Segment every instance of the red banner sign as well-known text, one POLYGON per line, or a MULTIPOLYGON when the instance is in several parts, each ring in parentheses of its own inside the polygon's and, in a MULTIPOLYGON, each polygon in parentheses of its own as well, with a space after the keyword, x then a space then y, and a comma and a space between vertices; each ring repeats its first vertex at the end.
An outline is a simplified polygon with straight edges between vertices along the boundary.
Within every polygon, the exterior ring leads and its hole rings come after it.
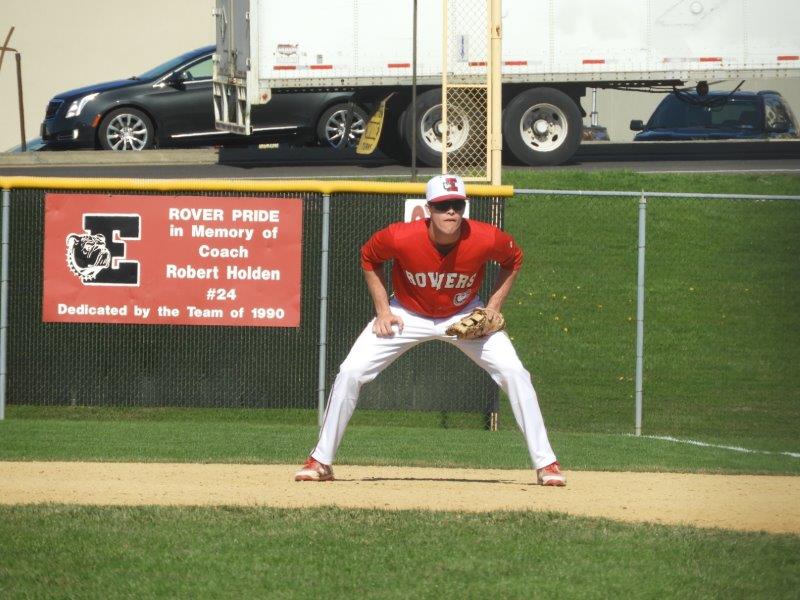
POLYGON ((69 194, 47 194, 45 200, 45 223, 43 320, 47 322, 72 322, 297 327, 300 321, 301 251, 303 207, 302 199, 222 198, 183 196, 128 196, 69 194))

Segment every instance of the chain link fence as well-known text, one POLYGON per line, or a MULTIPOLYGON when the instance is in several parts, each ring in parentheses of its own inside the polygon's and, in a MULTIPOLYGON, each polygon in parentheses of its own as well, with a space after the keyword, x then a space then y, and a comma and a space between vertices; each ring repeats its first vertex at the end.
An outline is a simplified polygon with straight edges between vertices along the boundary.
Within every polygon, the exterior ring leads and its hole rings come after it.
MULTIPOLYGON (((105 324, 101 323, 47 323, 42 321, 44 200, 47 190, 14 189, 10 193, 10 260, 7 372, 7 397, 9 404, 113 406, 169 406, 283 408, 317 408, 318 390, 322 253, 323 197, 320 193, 293 193, 196 192, 192 194, 217 198, 223 207, 227 197, 275 198, 282 197, 303 198, 301 324, 299 328, 105 324)), ((374 314, 360 268, 359 248, 378 228, 403 219, 405 196, 397 194, 351 194, 331 195, 326 384, 328 388, 354 340, 374 314)), ((360 405, 371 408, 486 412, 497 409, 498 390, 493 380, 456 349, 442 342, 418 346, 396 361, 381 377, 364 387, 360 405)), ((503 198, 473 197, 470 208, 472 217, 503 226, 503 198)), ((170 196, 159 192, 134 191, 130 194, 155 196, 154 201, 167 203, 170 196)), ((480 295, 487 297, 495 271, 489 269, 480 295)), ((103 194, 95 189, 75 193, 103 194)), ((130 192, 107 190, 119 195, 130 192)))
POLYGON ((647 219, 644 396, 643 429, 652 432, 689 432, 697 435, 724 436, 758 429, 767 438, 771 433, 796 435, 800 428, 800 370, 795 368, 800 358, 800 201, 788 199, 719 197, 697 198, 647 197, 647 219))
MULTIPOLYGON (((800 197, 776 197, 530 190, 517 190, 514 199, 474 198, 470 216, 505 227, 526 251, 525 264, 504 309, 512 338, 522 360, 532 374, 548 427, 562 431, 633 432, 637 394, 643 402, 642 432, 651 435, 711 436, 758 430, 789 435, 800 427, 800 343, 800 197), (639 307, 637 289, 640 256, 643 260, 643 303, 639 307), (642 324, 641 373, 637 373, 637 325, 642 324), (644 210, 646 239, 640 229, 644 210)), ((17 404, 317 408, 318 388, 323 198, 319 193, 205 193, 210 196, 302 197, 304 206, 301 328, 219 327, 42 323, 43 190, 11 191, 8 401, 17 404)), ((385 193, 335 194, 330 201, 330 285, 325 380, 328 387, 351 344, 373 313, 359 265, 358 249, 374 230, 402 218, 404 197, 385 193)), ((489 412, 496 409, 499 393, 494 383, 453 347, 431 342, 411 350, 363 390, 360 405, 367 408, 489 412)), ((501 427, 514 427, 514 421, 503 402, 501 427)), ((485 299, 497 268, 489 269, 481 294, 485 299)))
MULTIPOLYGON (((773 433, 789 437, 800 428, 800 372, 796 367, 800 353, 800 197, 779 197, 629 192, 518 190, 506 207, 508 230, 526 250, 526 262, 505 310, 521 359, 531 369, 548 426, 563 431, 634 433, 637 400, 641 401, 641 433, 707 439, 761 431, 766 440, 773 433), (641 372, 637 373, 637 326, 642 330, 641 372), (636 301, 640 258, 643 302, 636 301)), ((505 425, 513 427, 509 415, 500 413, 505 425)))
POLYGON ((489 107, 490 29, 490 0, 445 0, 446 30, 446 64, 443 75, 444 79, 443 171, 459 175, 468 180, 489 180, 489 139, 488 135, 489 107), (475 83, 477 76, 484 83, 475 83))

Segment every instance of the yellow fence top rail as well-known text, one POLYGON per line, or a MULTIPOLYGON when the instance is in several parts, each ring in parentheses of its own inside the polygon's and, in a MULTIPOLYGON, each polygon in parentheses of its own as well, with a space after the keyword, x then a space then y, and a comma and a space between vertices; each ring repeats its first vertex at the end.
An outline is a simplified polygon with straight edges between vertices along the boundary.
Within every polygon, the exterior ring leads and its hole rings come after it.
MULTIPOLYGON (((421 197, 425 195, 425 183, 406 183, 327 180, 264 180, 260 181, 229 179, 144 179, 122 178, 74 178, 13 176, 0 178, 0 189, 100 190, 151 191, 173 192, 182 191, 293 192, 319 193, 324 194, 347 193, 376 194, 394 194, 421 197)), ((467 184, 466 189, 468 196, 511 197, 513 193, 513 186, 500 186, 467 184)))

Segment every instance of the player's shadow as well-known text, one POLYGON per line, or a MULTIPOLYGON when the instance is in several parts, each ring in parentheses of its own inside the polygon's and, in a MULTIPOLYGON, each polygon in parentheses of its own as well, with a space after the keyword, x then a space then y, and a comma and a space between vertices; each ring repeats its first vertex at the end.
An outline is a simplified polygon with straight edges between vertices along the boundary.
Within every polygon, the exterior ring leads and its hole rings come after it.
POLYGON ((517 485, 529 485, 517 481, 493 479, 476 479, 435 477, 366 477, 358 479, 345 479, 337 478, 338 481, 347 481, 354 482, 358 481, 369 482, 402 481, 410 481, 452 483, 469 483, 517 485))

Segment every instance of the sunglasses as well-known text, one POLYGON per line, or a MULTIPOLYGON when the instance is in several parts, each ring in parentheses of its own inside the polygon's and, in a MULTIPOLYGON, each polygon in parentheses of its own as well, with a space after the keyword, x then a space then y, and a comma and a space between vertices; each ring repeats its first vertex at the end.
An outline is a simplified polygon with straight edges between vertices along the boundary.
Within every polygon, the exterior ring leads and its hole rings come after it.
POLYGON ((429 204, 431 210, 437 212, 448 212, 451 208, 456 212, 462 212, 465 208, 466 204, 466 200, 450 200, 448 201, 444 201, 432 203, 429 204))

